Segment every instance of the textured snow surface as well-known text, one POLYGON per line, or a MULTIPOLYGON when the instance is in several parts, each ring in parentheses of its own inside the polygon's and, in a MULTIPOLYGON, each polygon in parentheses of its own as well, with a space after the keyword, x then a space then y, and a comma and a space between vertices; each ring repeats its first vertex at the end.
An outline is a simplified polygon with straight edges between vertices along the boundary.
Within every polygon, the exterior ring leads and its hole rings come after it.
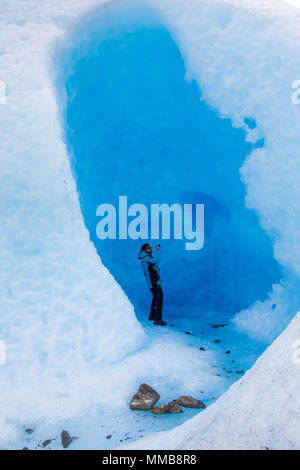
POLYGON ((151 436, 124 447, 128 449, 264 449, 300 449, 300 399, 299 394, 300 372, 300 311, 287 328, 263 354, 241 380, 237 382, 215 403, 194 418, 169 432, 157 433, 151 436))
POLYGON ((83 391, 84 387, 95 400, 99 399, 99 385, 103 380, 102 363, 116 361, 140 346, 144 338, 143 330, 135 317, 133 308, 121 289, 101 263, 85 229, 79 207, 75 184, 70 172, 68 158, 62 139, 51 75, 50 54, 52 41, 60 37, 65 27, 70 27, 74 18, 84 13, 80 2, 3 1, 1 11, 1 41, 0 62, 1 78, 7 86, 7 104, 0 109, 1 124, 0 128, 1 150, 0 245, 1 273, 0 302, 1 306, 0 339, 6 342, 7 364, 0 369, 1 410, 0 415, 0 437, 13 439, 15 431, 9 424, 42 418, 54 419, 60 416, 70 416, 87 406, 91 398, 83 391))
MULTIPOLYGON (((13 1, 3 0, 1 5, 0 60, 1 78, 7 86, 7 103, 0 108, 0 131, 1 147, 0 250, 1 268, 0 301, 1 307, 0 336, 7 344, 7 366, 0 366, 0 440, 13 441, 16 431, 15 424, 41 419, 48 420, 69 417, 102 400, 100 385, 103 381, 103 364, 118 360, 140 347, 145 337, 127 298, 100 261, 85 229, 63 139, 54 87, 55 66, 52 61, 54 43, 64 41, 65 36, 84 16, 108 3, 100 0, 13 1)), ((261 224, 274 241, 274 255, 284 269, 285 279, 280 286, 275 286, 268 301, 239 314, 234 321, 237 327, 256 338, 269 341, 279 333, 298 308, 300 267, 299 145, 300 125, 300 107, 292 103, 292 82, 299 79, 300 16, 297 10, 278 1, 264 1, 151 0, 151 4, 155 7, 179 46, 186 64, 187 76, 199 80, 205 101, 223 115, 232 118, 234 125, 242 127, 244 116, 256 118, 258 128, 248 131, 248 140, 253 141, 265 137, 265 147, 254 151, 242 167, 241 175, 247 189, 247 205, 258 211, 261 224)), ((300 329, 298 318, 266 354, 270 375, 268 384, 279 391, 280 413, 265 412, 264 429, 274 429, 273 423, 284 426, 283 410, 296 401, 296 381, 299 377, 299 370, 286 361, 287 372, 282 375, 278 369, 277 347, 286 348, 283 357, 287 361, 289 346, 286 342, 300 329), (284 393, 288 385, 291 397, 284 393)), ((258 404, 253 390, 265 390, 259 370, 265 370, 261 359, 258 364, 235 389, 242 387, 249 390, 249 399, 258 404)), ((291 424, 279 443, 274 436, 260 445, 296 445, 296 435, 288 435, 291 424)), ((240 413, 233 418, 245 423, 247 400, 240 402, 240 413)), ((240 441, 249 447, 258 446, 258 436, 252 435, 240 441)), ((290 410, 290 421, 296 420, 296 411, 290 410)), ((223 409, 219 404, 208 413, 223 409)), ((210 440, 210 446, 219 446, 218 442, 210 440)))

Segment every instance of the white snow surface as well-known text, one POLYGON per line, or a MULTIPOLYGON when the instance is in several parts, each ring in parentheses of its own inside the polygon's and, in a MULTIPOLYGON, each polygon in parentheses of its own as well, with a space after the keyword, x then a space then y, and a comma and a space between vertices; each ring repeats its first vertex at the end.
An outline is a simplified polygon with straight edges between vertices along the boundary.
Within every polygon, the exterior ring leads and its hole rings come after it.
POLYGON ((294 6, 298 8, 300 8, 300 0, 282 0, 286 2, 284 3, 287 3, 294 6))
POLYGON ((122 447, 122 449, 182 449, 255 450, 278 449, 291 450, 300 449, 300 398, 299 394, 300 372, 300 311, 288 327, 263 354, 241 380, 233 384, 231 388, 216 402, 192 419, 180 426, 170 431, 157 433, 131 444, 122 447))
MULTIPOLYGON (((95 404, 108 401, 115 377, 106 389, 107 399, 102 395, 105 367, 140 349, 146 337, 135 317, 133 307, 100 260, 85 228, 63 138, 57 96, 54 88, 55 64, 53 53, 57 44, 62 44, 70 31, 83 19, 111 2, 101 0, 1 0, 0 78, 6 85, 6 104, 0 104, 1 173, 0 226, 0 306, 0 340, 6 341, 7 365, 0 365, 0 442, 11 442, 15 437, 17 424, 37 420, 50 420, 68 418, 95 404)), ((235 317, 235 326, 258 340, 271 341, 299 308, 300 250, 300 204, 299 166, 300 106, 292 102, 293 83, 300 78, 300 11, 277 0, 150 0, 175 39, 185 60, 188 78, 197 78, 207 103, 232 120, 234 125, 242 127, 244 116, 256 118, 258 129, 248 131, 248 139, 253 142, 263 135, 265 146, 252 152, 240 170, 247 192, 246 204, 258 212, 261 225, 272 238, 275 257, 281 265, 285 276, 280 286, 275 286, 266 302, 256 304, 235 317), (270 306, 278 304, 276 317, 270 306)), ((241 387, 247 400, 240 394, 236 413, 226 415, 233 427, 249 422, 249 409, 259 404, 255 392, 266 402, 272 402, 272 390, 277 389, 278 413, 265 412, 263 423, 256 420, 257 426, 269 431, 263 442, 258 442, 262 434, 248 434, 235 441, 221 432, 224 409, 220 400, 204 416, 220 416, 214 425, 224 440, 193 441, 195 446, 299 446, 290 423, 283 437, 273 430, 284 426, 284 417, 289 411, 292 422, 296 419, 296 380, 299 385, 299 369, 288 361, 290 342, 299 332, 299 316, 243 380, 234 386, 222 400, 241 387), (284 351, 282 361, 278 349, 284 351)), ((175 445, 193 445, 188 437, 183 443, 175 445)))

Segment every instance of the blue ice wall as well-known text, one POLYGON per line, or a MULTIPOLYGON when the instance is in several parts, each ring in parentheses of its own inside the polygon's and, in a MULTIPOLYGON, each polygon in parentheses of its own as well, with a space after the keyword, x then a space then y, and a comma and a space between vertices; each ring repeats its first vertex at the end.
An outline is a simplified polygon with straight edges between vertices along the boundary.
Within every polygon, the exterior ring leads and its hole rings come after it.
POLYGON ((168 31, 154 18, 145 22, 143 16, 136 15, 127 19, 115 16, 108 27, 93 20, 93 25, 82 29, 84 46, 80 45, 80 36, 62 64, 67 95, 66 124, 66 136, 85 223, 102 260, 135 306, 138 315, 147 315, 151 296, 136 257, 143 240, 99 240, 96 235, 97 222, 96 209, 100 203, 113 203, 117 209, 119 195, 128 195, 128 204, 143 203, 150 209, 150 203, 205 203, 205 245, 201 251, 185 251, 184 240, 161 241, 162 249, 161 267, 164 283, 166 317, 187 316, 203 316, 212 311, 215 320, 224 320, 259 299, 264 300, 272 285, 280 279, 280 270, 273 258, 271 241, 260 227, 256 214, 245 207, 245 189, 240 179, 239 169, 253 145, 245 142, 245 130, 232 127, 230 120, 221 118, 201 100, 201 91, 196 82, 185 81, 185 66, 178 48, 168 31))

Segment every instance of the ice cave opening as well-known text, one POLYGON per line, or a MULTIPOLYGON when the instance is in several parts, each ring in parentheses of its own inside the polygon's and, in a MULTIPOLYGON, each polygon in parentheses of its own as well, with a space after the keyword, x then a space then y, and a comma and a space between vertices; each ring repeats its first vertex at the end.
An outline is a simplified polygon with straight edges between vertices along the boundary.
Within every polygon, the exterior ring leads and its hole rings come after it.
POLYGON ((65 94, 65 117, 66 139, 85 224, 101 259, 134 305, 138 318, 146 319, 151 298, 136 255, 144 240, 99 240, 96 234, 97 223, 96 208, 103 203, 110 203, 117 207, 119 195, 126 195, 129 204, 142 203, 150 209, 150 204, 205 204, 205 241, 203 249, 198 251, 185 251, 185 240, 159 240, 162 247, 161 269, 164 285, 166 318, 210 316, 215 322, 225 321, 257 300, 265 300, 272 287, 281 277, 280 268, 273 256, 272 242, 260 225, 257 214, 245 206, 245 190, 239 170, 253 146, 264 146, 263 140, 253 144, 246 141, 246 126, 256 127, 255 121, 245 115, 245 128, 234 128, 230 119, 221 116, 202 99, 199 84, 186 76, 185 64, 179 48, 169 32, 152 11, 141 7, 120 11, 116 8, 95 16, 75 32, 71 46, 61 53, 62 84, 65 94))

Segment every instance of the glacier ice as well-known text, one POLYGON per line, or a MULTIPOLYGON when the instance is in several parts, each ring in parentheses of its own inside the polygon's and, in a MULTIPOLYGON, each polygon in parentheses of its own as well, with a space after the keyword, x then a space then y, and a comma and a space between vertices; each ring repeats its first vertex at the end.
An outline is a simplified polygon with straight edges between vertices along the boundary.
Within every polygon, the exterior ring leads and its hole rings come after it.
MULTIPOLYGON (((0 238, 1 256, 1 306, 0 339, 7 343, 7 364, 0 366, 1 411, 0 424, 1 444, 15 439, 18 425, 40 420, 49 421, 73 416, 100 403, 104 393, 112 392, 115 376, 105 389, 103 385, 109 363, 130 364, 130 354, 139 349, 147 340, 130 301, 104 264, 108 265, 92 245, 83 218, 64 140, 60 105, 54 83, 60 68, 54 59, 57 47, 68 48, 70 35, 85 16, 98 14, 106 2, 101 0, 35 1, 13 3, 5 0, 2 4, 0 61, 1 79, 6 85, 6 105, 0 105, 2 155, 1 160, 0 238)), ((275 263, 280 266, 282 280, 271 278, 263 294, 244 303, 234 319, 236 327, 255 338, 269 342, 284 328, 299 308, 299 159, 300 108, 292 102, 292 83, 299 78, 299 12, 275 0, 186 0, 149 0, 180 52, 189 84, 196 94, 201 89, 201 104, 217 110, 218 118, 224 118, 230 130, 252 152, 239 165, 249 213, 254 211, 267 240, 271 240, 275 263)), ((129 378, 117 399, 125 401, 131 385, 139 379, 136 375, 129 378)), ((177 370, 169 370, 173 381, 179 380, 177 370)), ((198 363, 195 358, 190 370, 191 374, 198 363)), ((295 321, 288 330, 297 332, 295 321)), ((285 335, 282 347, 288 343, 289 336, 285 335)), ((272 348, 269 357, 272 364, 272 348)))
POLYGON ((168 432, 154 434, 146 438, 122 447, 122 449, 157 449, 172 450, 177 449, 260 450, 298 450, 300 445, 299 394, 300 368, 299 354, 300 317, 300 311, 286 329, 262 355, 253 367, 241 380, 237 382, 215 403, 210 406, 202 413, 180 426, 168 432))
MULTIPOLYGON (((166 310, 166 317, 200 317, 213 311, 215 321, 227 321, 232 315, 252 305, 254 301, 264 301, 273 284, 279 283, 281 275, 279 265, 274 261, 271 241, 260 226, 255 211, 245 208, 245 190, 238 171, 247 156, 258 144, 245 142, 246 130, 233 128, 229 119, 221 119, 203 100, 197 82, 185 80, 185 66, 179 51, 170 34, 151 10, 135 6, 130 10, 127 4, 124 10, 120 6, 110 9, 80 26, 68 43, 75 45, 60 53, 62 92, 66 88, 65 113, 66 142, 72 157, 71 162, 77 185, 82 212, 91 237, 103 262, 121 286, 141 317, 149 307, 149 300, 136 258, 142 241, 123 239, 100 240, 96 233, 99 222, 97 207, 103 203, 113 205, 117 213, 121 195, 126 195, 128 202, 144 204, 150 213, 152 204, 183 204, 205 204, 205 244, 203 250, 189 253, 183 240, 161 240, 163 251, 163 270, 166 310)), ((249 127, 257 126, 248 117, 249 127)))

